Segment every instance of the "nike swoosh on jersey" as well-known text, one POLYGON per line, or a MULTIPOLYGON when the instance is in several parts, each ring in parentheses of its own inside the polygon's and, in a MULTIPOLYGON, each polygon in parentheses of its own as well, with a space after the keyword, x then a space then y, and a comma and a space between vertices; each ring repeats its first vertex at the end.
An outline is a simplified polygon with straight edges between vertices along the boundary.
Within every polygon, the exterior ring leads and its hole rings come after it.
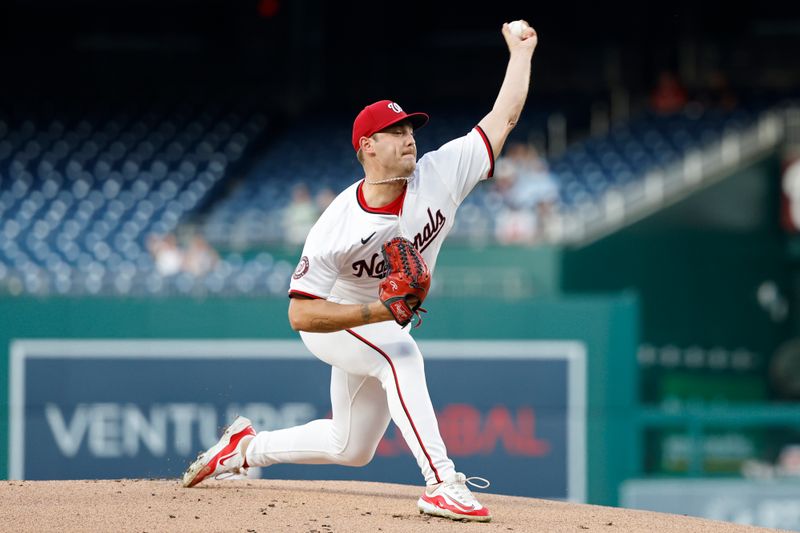
POLYGON ((376 233, 377 232, 373 232, 371 235, 365 238, 362 238, 361 241, 362 244, 366 244, 376 233))

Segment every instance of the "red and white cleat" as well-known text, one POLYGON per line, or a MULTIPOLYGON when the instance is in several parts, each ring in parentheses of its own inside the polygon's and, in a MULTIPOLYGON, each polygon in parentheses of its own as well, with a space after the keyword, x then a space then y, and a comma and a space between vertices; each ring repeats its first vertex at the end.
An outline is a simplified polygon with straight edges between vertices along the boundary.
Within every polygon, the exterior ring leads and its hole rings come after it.
POLYGON ((428 514, 457 520, 487 522, 491 521, 491 515, 489 509, 481 505, 475 498, 467 487, 467 483, 480 488, 486 488, 490 485, 487 480, 477 477, 466 478, 463 473, 456 473, 454 476, 437 485, 428 487, 417 503, 420 512, 428 514), (482 481, 480 485, 472 480, 482 481))
POLYGON ((209 477, 216 477, 225 473, 235 474, 243 472, 244 459, 239 446, 243 438, 249 436, 255 436, 256 433, 249 419, 239 416, 231 425, 227 427, 219 441, 213 447, 198 455, 197 459, 192 463, 183 475, 182 481, 183 487, 192 487, 209 477))

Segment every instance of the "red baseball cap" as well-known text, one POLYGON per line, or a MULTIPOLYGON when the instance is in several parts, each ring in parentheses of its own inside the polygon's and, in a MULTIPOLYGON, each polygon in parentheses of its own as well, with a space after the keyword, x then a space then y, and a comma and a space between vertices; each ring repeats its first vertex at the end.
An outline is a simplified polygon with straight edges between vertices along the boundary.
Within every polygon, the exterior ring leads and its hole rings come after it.
POLYGON ((409 119, 414 129, 418 129, 428 123, 429 117, 426 113, 418 112, 408 114, 396 103, 390 100, 382 100, 367 106, 359 113, 354 122, 353 126, 352 141, 354 149, 358 151, 360 147, 360 137, 368 137, 402 120, 409 119))

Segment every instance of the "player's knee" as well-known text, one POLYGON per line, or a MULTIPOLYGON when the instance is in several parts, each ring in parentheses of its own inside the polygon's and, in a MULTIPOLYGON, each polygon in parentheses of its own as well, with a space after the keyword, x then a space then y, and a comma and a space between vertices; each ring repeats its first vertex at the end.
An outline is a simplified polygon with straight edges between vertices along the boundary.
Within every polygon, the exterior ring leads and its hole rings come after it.
POLYGON ((369 464, 374 456, 374 449, 362 448, 346 449, 342 454, 342 464, 346 466, 359 467, 369 464))
POLYGON ((363 455, 365 456, 360 456, 353 458, 349 463, 348 461, 348 466, 357 467, 361 467, 365 466, 371 462, 372 456, 363 455))

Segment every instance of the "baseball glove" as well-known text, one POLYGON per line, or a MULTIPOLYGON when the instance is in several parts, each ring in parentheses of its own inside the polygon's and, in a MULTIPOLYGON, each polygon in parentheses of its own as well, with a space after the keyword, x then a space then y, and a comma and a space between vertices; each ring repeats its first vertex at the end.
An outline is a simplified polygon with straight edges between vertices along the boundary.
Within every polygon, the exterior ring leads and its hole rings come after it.
POLYGON ((397 323, 404 327, 409 324, 415 313, 419 319, 417 326, 421 323, 420 311, 425 312, 420 306, 427 295, 431 279, 430 272, 424 260, 411 241, 402 237, 397 237, 383 244, 382 251, 385 268, 385 273, 379 288, 379 299, 387 307, 394 317, 397 323))

